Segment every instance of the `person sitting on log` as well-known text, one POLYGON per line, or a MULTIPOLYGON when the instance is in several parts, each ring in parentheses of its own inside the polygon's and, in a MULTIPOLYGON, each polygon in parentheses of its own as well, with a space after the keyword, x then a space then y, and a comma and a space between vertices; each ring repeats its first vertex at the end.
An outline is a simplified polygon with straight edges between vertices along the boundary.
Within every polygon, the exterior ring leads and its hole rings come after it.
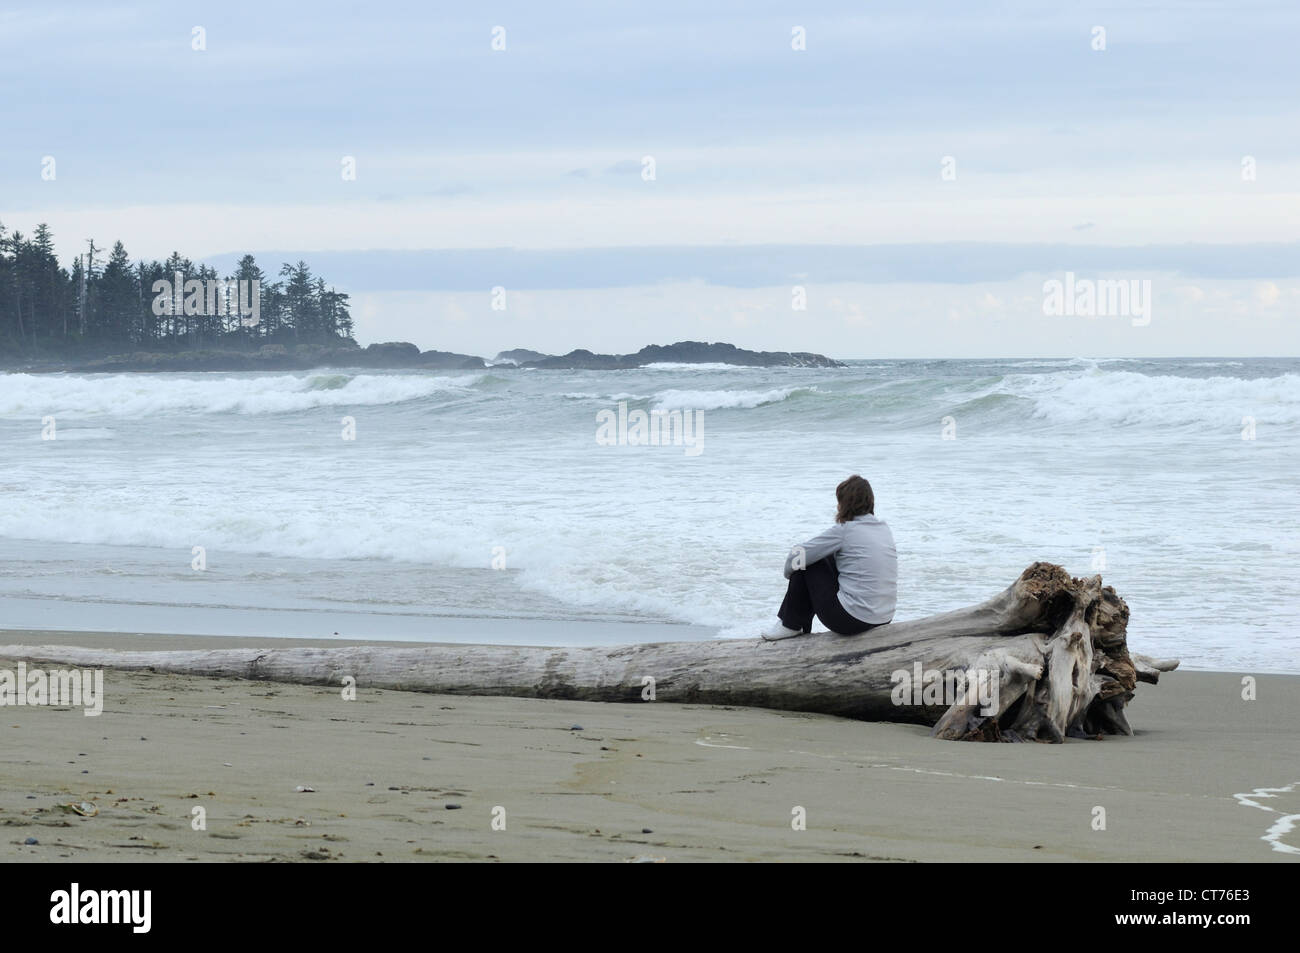
POLYGON ((869 482, 855 473, 836 486, 837 512, 834 526, 792 550, 785 561, 784 574, 789 581, 785 597, 778 612, 779 624, 761 635, 765 640, 774 641, 809 633, 814 615, 832 632, 842 635, 856 635, 892 621, 897 599, 897 552, 889 525, 874 515, 874 494, 869 482))

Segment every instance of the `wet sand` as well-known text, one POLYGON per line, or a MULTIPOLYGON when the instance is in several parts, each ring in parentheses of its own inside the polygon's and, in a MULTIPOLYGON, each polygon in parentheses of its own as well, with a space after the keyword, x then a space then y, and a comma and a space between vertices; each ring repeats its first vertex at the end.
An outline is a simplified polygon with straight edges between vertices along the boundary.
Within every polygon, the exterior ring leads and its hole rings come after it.
MULTIPOLYGON (((1142 685, 1129 712, 1136 736, 1052 745, 978 745, 934 741, 923 728, 754 709, 656 703, 618 705, 542 700, 458 697, 360 689, 351 702, 337 688, 106 671, 104 714, 87 718, 79 708, 0 707, 0 841, 5 859, 17 861, 669 861, 1300 861, 1300 675, 1258 675, 1257 701, 1242 701, 1241 673, 1173 672, 1157 686, 1142 685), (63 806, 80 800, 94 804, 99 814, 83 818, 63 806), (206 831, 192 828, 196 806, 206 813, 206 831), (801 808, 807 829, 793 829, 801 808)), ((4 643, 176 647, 175 637, 6 631, 4 643)), ((247 644, 249 640, 188 638, 186 646, 247 644)))

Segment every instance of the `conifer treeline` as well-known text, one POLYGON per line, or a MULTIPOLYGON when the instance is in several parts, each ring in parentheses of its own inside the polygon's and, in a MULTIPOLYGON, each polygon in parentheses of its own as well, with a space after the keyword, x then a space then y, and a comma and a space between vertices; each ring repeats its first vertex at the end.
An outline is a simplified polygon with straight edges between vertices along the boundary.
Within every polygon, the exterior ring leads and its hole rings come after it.
POLYGON ((277 280, 269 280, 250 254, 241 258, 233 275, 219 276, 212 267, 197 264, 175 252, 165 261, 132 262, 120 240, 107 255, 90 241, 86 252, 77 256, 69 269, 58 264, 51 233, 45 224, 38 225, 30 238, 0 225, 0 350, 53 350, 81 346, 108 349, 245 347, 265 343, 328 343, 352 338, 353 324, 349 311, 349 296, 326 285, 325 279, 314 276, 305 261, 282 265, 277 280), (155 313, 155 281, 174 282, 177 271, 185 279, 247 281, 260 282, 259 316, 256 325, 241 320, 237 307, 227 314, 155 313))

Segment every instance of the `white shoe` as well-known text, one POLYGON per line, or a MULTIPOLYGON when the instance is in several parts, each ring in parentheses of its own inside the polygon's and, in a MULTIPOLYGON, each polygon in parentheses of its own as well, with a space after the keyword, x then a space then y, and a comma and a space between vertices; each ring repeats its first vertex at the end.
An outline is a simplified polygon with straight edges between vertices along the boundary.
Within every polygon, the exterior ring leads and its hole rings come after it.
POLYGON ((762 639, 768 641, 777 641, 792 638, 804 634, 801 630, 791 629, 778 622, 775 626, 759 634, 762 639))

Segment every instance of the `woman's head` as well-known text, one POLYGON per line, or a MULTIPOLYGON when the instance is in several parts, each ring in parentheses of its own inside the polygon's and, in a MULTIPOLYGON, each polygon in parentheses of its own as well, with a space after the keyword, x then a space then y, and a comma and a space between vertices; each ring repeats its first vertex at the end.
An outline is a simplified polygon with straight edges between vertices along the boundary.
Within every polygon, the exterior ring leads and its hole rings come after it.
POLYGON ((868 481, 859 475, 854 474, 843 481, 836 487, 837 508, 836 523, 844 523, 864 514, 874 514, 874 494, 868 481))

